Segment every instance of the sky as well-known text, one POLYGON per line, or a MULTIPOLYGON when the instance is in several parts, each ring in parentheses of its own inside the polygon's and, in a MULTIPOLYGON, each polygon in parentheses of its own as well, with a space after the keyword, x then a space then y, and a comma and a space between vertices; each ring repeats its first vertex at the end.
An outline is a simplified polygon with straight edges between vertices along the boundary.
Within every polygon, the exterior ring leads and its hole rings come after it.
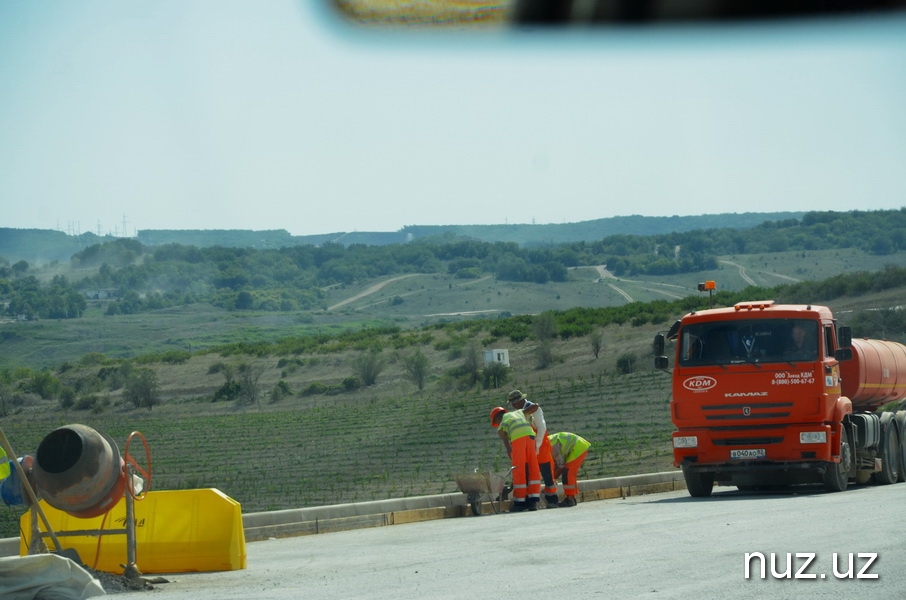
POLYGON ((70 233, 133 235, 141 229, 284 229, 295 235, 358 231, 396 231, 408 225, 563 223, 627 215, 669 216, 752 212, 898 209, 906 203, 906 17, 753 25, 620 28, 615 26, 540 32, 504 28, 478 31, 362 28, 342 21, 324 0, 78 0, 1 0, 0 5, 0 227, 54 229, 70 233))

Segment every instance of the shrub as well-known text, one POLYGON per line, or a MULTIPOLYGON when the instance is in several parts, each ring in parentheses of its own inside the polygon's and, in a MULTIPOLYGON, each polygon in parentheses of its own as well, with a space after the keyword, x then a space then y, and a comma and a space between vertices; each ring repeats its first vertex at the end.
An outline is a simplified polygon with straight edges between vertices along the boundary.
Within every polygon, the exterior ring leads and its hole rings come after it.
POLYGON ((154 405, 159 403, 159 396, 160 388, 157 375, 153 370, 145 368, 134 370, 127 379, 124 386, 123 399, 130 402, 137 408, 143 407, 151 410, 154 405))
POLYGON ((63 387, 61 381, 48 371, 42 371, 33 373, 30 381, 27 382, 24 387, 25 391, 29 391, 38 395, 45 400, 51 399, 57 396, 63 387))
POLYGON ((355 359, 353 363, 353 371, 361 380, 365 386, 370 386, 376 383, 377 378, 384 369, 386 362, 379 349, 372 348, 355 359))
POLYGON ((87 367, 96 366, 103 364, 108 360, 106 356, 102 353, 98 352, 90 352, 83 355, 79 360, 79 365, 87 367))
POLYGON ((415 352, 403 359, 404 369, 404 377, 417 386, 420 391, 424 389, 430 369, 430 361, 426 355, 420 349, 416 349, 415 352))
POLYGON ((482 383, 485 389, 496 389, 505 384, 509 374, 509 369, 505 364, 498 362, 491 362, 482 370, 482 383))
POLYGON ((329 389, 326 385, 319 382, 312 382, 301 391, 300 395, 304 397, 308 396, 317 395, 322 395, 327 393, 329 389))
POLYGON ((78 399, 74 404, 75 410, 80 410, 84 411, 89 410, 96 413, 101 411, 106 404, 106 402, 101 400, 97 395, 88 395, 78 399))
POLYGON ((636 357, 630 353, 625 353, 618 358, 616 363, 617 369, 620 373, 625 374, 633 373, 636 361, 636 357))
POLYGON ((232 401, 239 397, 241 390, 241 384, 237 381, 231 380, 226 382, 219 388, 215 392, 212 398, 212 402, 225 401, 232 401))
POLYGON ((284 398, 292 395, 291 389, 289 385, 285 380, 281 379, 277 383, 274 387, 271 393, 271 402, 278 402, 284 398))
POLYGON ((191 357, 191 353, 187 351, 177 350, 173 350, 163 353, 160 357, 161 362, 169 364, 182 364, 188 361, 191 357))
POLYGON ((68 386, 64 386, 60 393, 59 398, 59 403, 61 408, 65 410, 72 408, 75 404, 76 394, 73 388, 68 386))
POLYGON ((225 363, 221 362, 215 362, 210 365, 207 372, 210 375, 219 373, 223 371, 226 367, 225 363))

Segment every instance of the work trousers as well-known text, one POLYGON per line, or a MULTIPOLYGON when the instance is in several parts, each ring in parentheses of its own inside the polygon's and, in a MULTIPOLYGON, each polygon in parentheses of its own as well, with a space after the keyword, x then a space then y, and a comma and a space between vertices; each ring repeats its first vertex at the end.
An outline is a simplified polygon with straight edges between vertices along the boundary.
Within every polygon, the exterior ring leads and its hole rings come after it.
POLYGON ((577 477, 578 472, 587 455, 587 450, 573 460, 566 463, 563 468, 562 475, 562 480, 565 496, 569 497, 573 497, 578 494, 577 477))
POLYGON ((523 502, 527 499, 540 499, 541 477, 533 437, 527 436, 511 441, 511 464, 514 468, 512 473, 513 487, 513 497, 515 502, 523 502))
POLYGON ((556 479, 553 474, 554 468, 551 445, 549 439, 545 436, 543 439, 541 446, 538 450, 537 458, 541 476, 544 485, 543 489, 543 493, 549 496, 557 493, 557 486, 556 479))

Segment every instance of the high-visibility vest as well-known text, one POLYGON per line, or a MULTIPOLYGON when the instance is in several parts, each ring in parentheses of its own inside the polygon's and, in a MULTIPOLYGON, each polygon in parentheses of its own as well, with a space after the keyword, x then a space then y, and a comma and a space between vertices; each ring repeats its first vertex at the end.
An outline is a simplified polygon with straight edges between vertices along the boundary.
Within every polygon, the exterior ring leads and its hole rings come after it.
POLYGON ((564 458, 565 462, 571 462, 587 451, 591 444, 579 435, 567 432, 559 432, 547 436, 553 447, 558 445, 560 453, 564 458))
POLYGON ((516 411, 503 414, 499 428, 505 432, 511 442, 521 438, 534 435, 534 430, 529 422, 521 411, 516 411))

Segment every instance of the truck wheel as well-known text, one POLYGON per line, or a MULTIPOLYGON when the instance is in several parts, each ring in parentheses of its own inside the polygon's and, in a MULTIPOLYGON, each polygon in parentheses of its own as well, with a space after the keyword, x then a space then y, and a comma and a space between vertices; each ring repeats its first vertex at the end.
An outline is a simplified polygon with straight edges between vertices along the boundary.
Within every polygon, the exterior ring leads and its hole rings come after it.
POLYGON ((900 482, 906 481, 906 411, 898 411, 895 415, 895 419, 898 427, 900 446, 900 461, 897 481, 900 482))
POLYGON ((844 432, 843 442, 841 442, 840 457, 839 463, 828 463, 824 473, 823 482, 825 490, 829 492, 841 492, 847 489, 849 473, 852 461, 852 456, 849 441, 849 436, 844 432))
POLYGON ((684 467, 683 472, 688 492, 693 497, 709 497, 712 493, 714 481, 714 473, 700 472, 692 469, 688 469, 684 467))
POLYGON ((900 456, 900 447, 899 438, 895 421, 891 418, 883 428, 881 436, 880 452, 881 464, 882 467, 880 472, 874 473, 877 483, 884 485, 896 483, 898 479, 900 456))

